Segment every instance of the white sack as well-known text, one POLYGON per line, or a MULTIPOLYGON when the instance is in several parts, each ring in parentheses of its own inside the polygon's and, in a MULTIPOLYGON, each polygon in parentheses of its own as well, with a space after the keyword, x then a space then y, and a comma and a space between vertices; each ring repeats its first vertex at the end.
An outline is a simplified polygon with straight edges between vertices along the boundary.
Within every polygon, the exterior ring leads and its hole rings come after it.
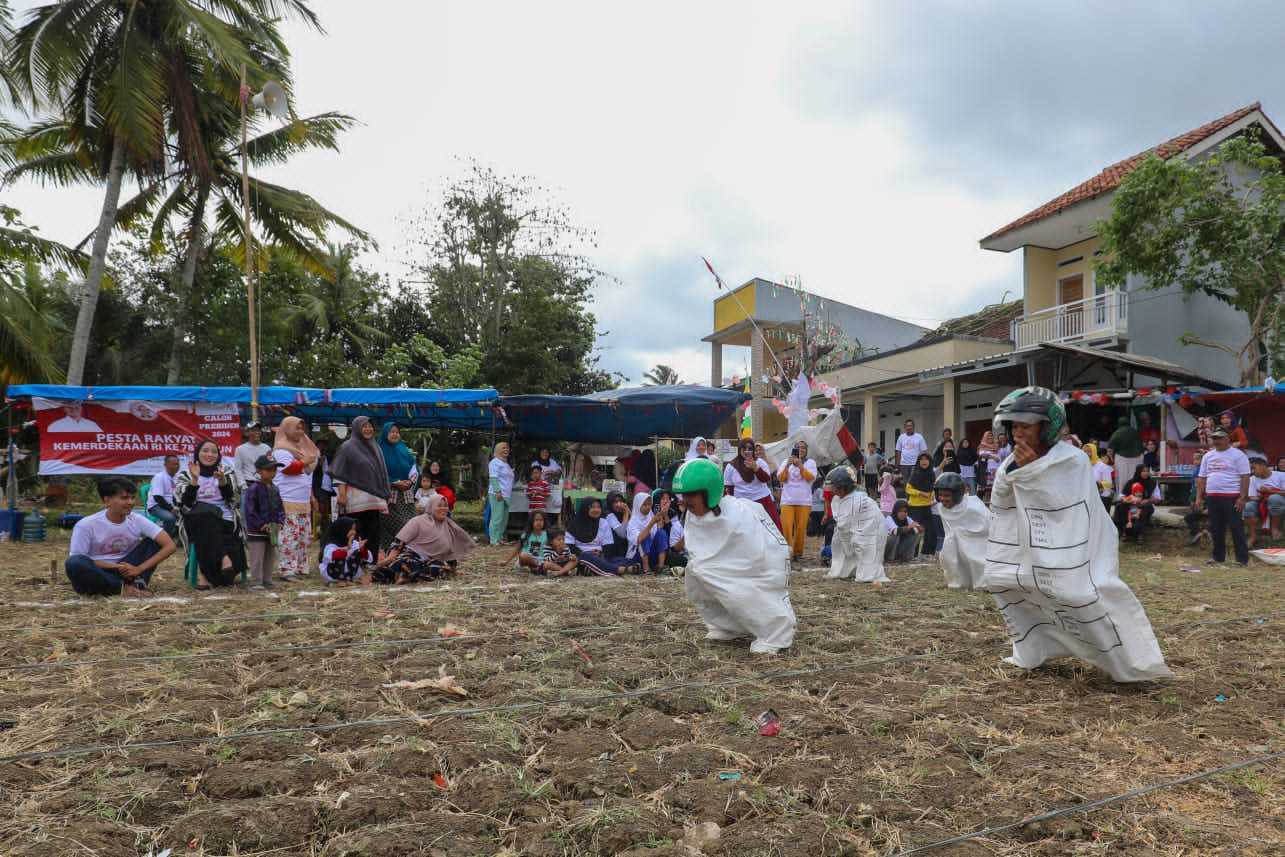
POLYGON ((948 589, 982 589, 991 513, 980 499, 972 495, 968 495, 951 509, 939 503, 935 508, 943 523, 945 536, 939 555, 948 589))
POLYGON ((792 645, 797 620, 790 602, 788 588, 790 550, 787 543, 763 507, 755 502, 728 496, 720 499, 719 514, 687 515, 685 525, 686 547, 689 559, 684 579, 687 598, 695 606, 711 633, 727 640, 747 635, 755 638, 754 651, 778 651, 792 645))
POLYGON ((1265 548, 1267 549, 1251 550, 1251 555, 1270 565, 1278 566, 1285 565, 1285 549, 1279 548, 1265 548))
POLYGON ((1119 576, 1118 533, 1100 500, 1087 457, 1071 445, 1057 443, 1044 457, 1009 473, 1010 455, 997 473, 991 496, 991 518, 983 586, 993 593, 1013 642, 1013 654, 1006 661, 1029 670, 1049 659, 1070 654, 1097 665, 1119 682, 1141 681, 1171 676, 1142 606, 1119 576))
POLYGON ((834 496, 830 503, 835 526, 832 542, 832 560, 827 577, 843 579, 852 578, 857 582, 888 582, 883 563, 887 534, 884 516, 877 502, 858 489, 844 497, 834 496))
POLYGON ((846 430, 840 409, 836 407, 825 412, 825 416, 817 426, 804 426, 791 432, 782 440, 764 445, 767 456, 778 467, 788 458, 793 447, 799 440, 808 443, 809 456, 821 466, 847 461, 848 457, 839 438, 840 431, 846 430))

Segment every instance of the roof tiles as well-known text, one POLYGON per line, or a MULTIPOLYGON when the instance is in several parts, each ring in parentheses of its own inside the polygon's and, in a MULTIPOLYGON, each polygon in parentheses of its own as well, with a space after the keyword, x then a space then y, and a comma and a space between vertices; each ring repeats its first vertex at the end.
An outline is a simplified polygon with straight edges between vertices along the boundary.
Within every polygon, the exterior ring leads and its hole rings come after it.
POLYGON ((1118 187, 1125 177, 1140 165, 1149 155, 1154 154, 1164 160, 1185 151, 1200 142, 1239 121, 1251 113, 1261 109, 1261 104, 1256 102, 1169 140, 1145 151, 1106 167, 1098 174, 1019 218, 982 239, 988 241, 1057 213, 1071 206, 1097 197, 1118 187))

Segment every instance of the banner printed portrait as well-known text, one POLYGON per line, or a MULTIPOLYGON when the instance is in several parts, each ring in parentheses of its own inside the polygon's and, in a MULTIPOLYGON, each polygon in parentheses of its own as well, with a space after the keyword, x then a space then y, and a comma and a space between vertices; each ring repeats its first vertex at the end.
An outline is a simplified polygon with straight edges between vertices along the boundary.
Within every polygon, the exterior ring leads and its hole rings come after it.
POLYGON ((236 446, 240 443, 239 412, 236 403, 158 402, 135 400, 105 400, 85 401, 32 398, 40 435, 40 475, 113 474, 152 476, 162 468, 165 454, 176 454, 186 463, 198 438, 209 438, 219 444, 226 466, 231 466, 236 446))

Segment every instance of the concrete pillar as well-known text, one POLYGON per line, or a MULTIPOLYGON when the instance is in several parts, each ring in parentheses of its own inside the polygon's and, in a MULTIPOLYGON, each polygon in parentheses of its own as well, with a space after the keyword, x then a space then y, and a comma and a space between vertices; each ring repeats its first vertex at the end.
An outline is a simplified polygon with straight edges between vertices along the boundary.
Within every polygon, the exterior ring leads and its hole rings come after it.
POLYGON ((723 373, 722 362, 723 348, 721 343, 717 342, 711 342, 711 380, 710 385, 716 388, 721 387, 723 383, 723 373))
POLYGON ((943 429, 951 428, 957 444, 962 435, 962 411, 960 387, 960 381, 956 378, 948 378, 943 383, 944 392, 943 399, 943 429))
POLYGON ((861 444, 863 448, 872 441, 878 444, 878 424, 879 398, 873 393, 865 393, 863 401, 862 430, 861 444))
POLYGON ((761 331, 756 324, 751 330, 751 347, 750 360, 751 392, 753 397, 750 408, 751 420, 751 429, 755 438, 759 438, 764 428, 764 418, 768 385, 763 382, 763 377, 767 372, 765 367, 767 358, 765 342, 761 331))

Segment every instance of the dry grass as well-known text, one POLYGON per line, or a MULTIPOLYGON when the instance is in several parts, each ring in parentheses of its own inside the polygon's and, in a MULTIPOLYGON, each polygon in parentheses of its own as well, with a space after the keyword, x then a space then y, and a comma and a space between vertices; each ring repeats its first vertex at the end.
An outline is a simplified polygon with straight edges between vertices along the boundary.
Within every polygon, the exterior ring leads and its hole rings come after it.
MULTIPOLYGON (((801 629, 789 655, 763 661, 742 646, 708 644, 675 579, 533 581, 500 569, 495 551, 483 550, 450 585, 315 595, 316 583, 280 589, 278 599, 236 592, 226 598, 196 597, 181 587, 177 566, 164 568, 154 588, 175 602, 78 601, 50 564, 65 548, 0 545, 0 641, 8 665, 0 718, 18 722, 0 734, 0 755, 100 744, 197 738, 176 746, 0 764, 0 854, 142 855, 168 847, 191 855, 495 855, 679 854, 690 826, 712 820, 724 829, 710 852, 732 855, 879 855, 1285 747, 1285 574, 1268 568, 1180 573, 1198 559, 1177 549, 1126 555, 1126 576, 1148 610, 1176 679, 1166 683, 1124 688, 1070 660, 1030 674, 1002 665, 1003 627, 987 595, 948 593, 935 566, 893 569, 895 585, 880 589, 823 581, 818 570, 798 572, 792 589, 801 629), (441 666, 470 692, 467 701, 382 684, 436 676, 441 666), (532 701, 548 705, 465 717, 420 715, 460 706, 496 707, 532 701), (780 738, 760 738, 750 720, 769 706, 785 721, 780 738), (247 740, 214 740, 238 732, 283 727, 302 731, 247 740), (468 632, 465 637, 416 643, 388 642, 432 638, 448 623, 468 632), (387 718, 397 723, 315 731, 336 723, 387 718), (287 646, 372 643, 329 650, 289 652, 287 646), (570 645, 572 636, 593 656, 591 672, 570 645), (127 656, 203 655, 138 663, 127 656), (1267 621, 1220 622, 1255 612, 1267 621), (710 685, 646 694, 669 684, 710 685), (56 668, 11 669, 44 661, 56 668)), ((945 850, 942 854, 1071 855, 1280 854, 1285 840, 1285 767, 1277 762, 945 850)))

